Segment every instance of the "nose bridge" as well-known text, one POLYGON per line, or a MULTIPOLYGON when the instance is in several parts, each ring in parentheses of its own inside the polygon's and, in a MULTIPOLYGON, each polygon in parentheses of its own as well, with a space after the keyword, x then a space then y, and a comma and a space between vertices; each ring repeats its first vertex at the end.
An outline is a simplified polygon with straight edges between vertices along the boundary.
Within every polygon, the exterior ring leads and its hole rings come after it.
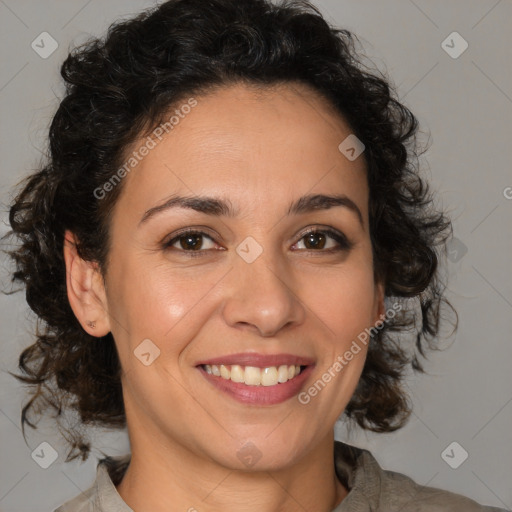
POLYGON ((234 259, 234 267, 231 273, 229 291, 223 311, 225 321, 231 326, 248 326, 258 330, 262 336, 272 336, 285 326, 289 324, 298 324, 304 320, 304 309, 293 287, 292 277, 277 260, 277 256, 268 251, 263 251, 254 258, 256 248, 250 240, 246 244, 242 243, 237 250, 238 254, 234 259), (245 258, 246 254, 252 254, 252 258, 245 258))

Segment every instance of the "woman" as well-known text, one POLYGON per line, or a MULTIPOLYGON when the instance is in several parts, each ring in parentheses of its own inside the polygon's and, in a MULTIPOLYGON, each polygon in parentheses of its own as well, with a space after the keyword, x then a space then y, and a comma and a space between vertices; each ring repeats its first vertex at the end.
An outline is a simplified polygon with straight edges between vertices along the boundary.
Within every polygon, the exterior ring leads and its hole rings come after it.
MULTIPOLYGON (((170 0, 151 11, 112 27, 104 40, 96 40, 70 54, 61 70, 68 87, 50 129, 51 159, 47 166, 29 178, 12 207, 10 222, 22 245, 12 254, 18 265, 15 277, 26 285, 28 302, 47 327, 21 357, 22 381, 35 385, 35 393, 21 415, 26 424, 38 406, 76 410, 84 423, 128 428, 132 455, 100 462, 95 485, 57 511, 242 511, 497 510, 445 491, 419 486, 405 476, 383 470, 369 452, 334 441, 334 423, 342 413, 367 429, 386 433, 402 426, 411 410, 400 383, 409 366, 422 369, 417 356, 400 343, 410 335, 420 354, 434 343, 444 297, 437 262, 450 231, 450 220, 432 208, 432 198, 415 165, 416 117, 395 99, 385 79, 365 71, 359 62, 350 32, 331 29, 313 6, 289 2, 276 7, 265 0, 170 0)), ((90 453, 87 441, 71 429, 69 459, 90 453)))

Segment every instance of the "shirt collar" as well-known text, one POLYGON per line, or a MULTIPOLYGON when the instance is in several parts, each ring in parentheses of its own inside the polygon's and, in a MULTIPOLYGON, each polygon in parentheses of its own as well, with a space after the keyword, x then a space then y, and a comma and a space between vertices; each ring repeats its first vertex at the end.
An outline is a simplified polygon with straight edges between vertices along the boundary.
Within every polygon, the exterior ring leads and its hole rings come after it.
POLYGON ((349 490, 348 494, 336 508, 331 512, 368 512, 378 509, 381 491, 382 470, 377 462, 370 452, 366 450, 348 445, 339 441, 335 441, 334 453, 335 467, 336 473, 341 483, 349 490))

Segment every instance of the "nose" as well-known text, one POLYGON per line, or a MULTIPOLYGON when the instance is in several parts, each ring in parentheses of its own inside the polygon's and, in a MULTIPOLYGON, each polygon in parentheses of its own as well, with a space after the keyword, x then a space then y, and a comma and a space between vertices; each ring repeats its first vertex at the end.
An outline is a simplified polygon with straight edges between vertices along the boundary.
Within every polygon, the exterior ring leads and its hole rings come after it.
POLYGON ((252 263, 247 263, 241 259, 235 263, 235 267, 230 274, 230 280, 223 309, 223 317, 227 324, 236 328, 256 331, 260 336, 269 337, 274 336, 282 329, 288 326, 300 325, 304 321, 305 315, 305 309, 297 291, 293 286, 293 280, 290 275, 269 262, 266 258, 261 257, 252 263))

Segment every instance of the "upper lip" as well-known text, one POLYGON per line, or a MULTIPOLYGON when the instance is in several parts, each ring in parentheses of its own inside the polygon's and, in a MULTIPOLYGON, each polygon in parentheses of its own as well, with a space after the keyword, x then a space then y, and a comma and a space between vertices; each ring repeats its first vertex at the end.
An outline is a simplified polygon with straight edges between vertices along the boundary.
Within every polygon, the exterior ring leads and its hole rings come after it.
POLYGON ((196 366, 205 365, 234 365, 259 367, 263 368, 266 367, 286 365, 291 365, 306 366, 314 364, 314 360, 310 358, 291 354, 263 354, 250 352, 252 353, 240 353, 227 355, 203 360, 198 362, 196 366))

